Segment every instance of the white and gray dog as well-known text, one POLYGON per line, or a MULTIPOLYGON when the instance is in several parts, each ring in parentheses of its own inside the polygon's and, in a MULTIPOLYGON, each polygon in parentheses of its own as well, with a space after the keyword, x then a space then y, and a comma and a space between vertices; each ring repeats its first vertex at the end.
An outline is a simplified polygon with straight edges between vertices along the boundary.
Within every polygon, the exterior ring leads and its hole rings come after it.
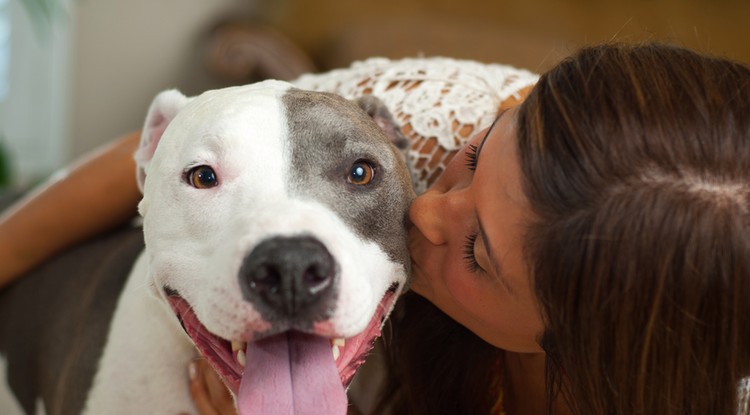
POLYGON ((145 251, 132 230, 77 248, 0 293, 0 413, 164 414, 195 413, 186 381, 186 366, 200 352, 214 367, 234 395, 241 414, 345 414, 347 406, 346 387, 368 353, 394 303, 408 283, 409 261, 405 229, 406 213, 414 194, 402 150, 408 144, 380 101, 369 96, 354 103, 334 95, 300 90, 278 80, 212 91, 190 99, 175 90, 159 93, 149 111, 137 159, 145 251), (124 277, 115 276, 135 256, 124 277))

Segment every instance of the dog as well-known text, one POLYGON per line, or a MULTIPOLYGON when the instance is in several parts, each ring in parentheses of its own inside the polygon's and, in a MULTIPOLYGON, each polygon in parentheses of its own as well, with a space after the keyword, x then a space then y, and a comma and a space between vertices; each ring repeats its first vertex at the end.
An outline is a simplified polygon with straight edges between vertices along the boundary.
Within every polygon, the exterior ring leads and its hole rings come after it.
POLYGON ((190 98, 173 89, 160 93, 150 106, 136 158, 138 183, 144 195, 138 207, 143 230, 131 227, 70 251, 0 293, 0 381, 1 413, 175 414, 196 412, 186 383, 186 365, 200 353, 212 365, 234 396, 240 414, 344 414, 347 410, 346 387, 371 348, 398 296, 407 288, 410 264, 406 234, 407 208, 415 195, 403 151, 408 144, 382 102, 371 96, 352 102, 332 94, 300 90, 282 81, 267 81, 211 91, 190 98))

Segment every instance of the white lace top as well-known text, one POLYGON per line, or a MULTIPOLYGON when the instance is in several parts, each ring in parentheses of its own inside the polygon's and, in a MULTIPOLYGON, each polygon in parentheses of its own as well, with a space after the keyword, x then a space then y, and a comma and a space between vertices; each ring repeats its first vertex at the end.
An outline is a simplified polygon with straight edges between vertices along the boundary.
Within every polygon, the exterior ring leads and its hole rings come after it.
POLYGON ((355 63, 349 68, 335 70, 321 74, 304 75, 294 82, 298 87, 305 89, 332 92, 351 99, 367 94, 373 94, 385 103, 411 142, 409 156, 416 180, 416 192, 421 192, 442 173, 445 165, 473 134, 490 125, 497 115, 499 110, 520 98, 520 91, 534 84, 538 78, 536 74, 509 66, 443 58, 411 58, 399 60, 391 60, 383 58, 373 58, 355 63))

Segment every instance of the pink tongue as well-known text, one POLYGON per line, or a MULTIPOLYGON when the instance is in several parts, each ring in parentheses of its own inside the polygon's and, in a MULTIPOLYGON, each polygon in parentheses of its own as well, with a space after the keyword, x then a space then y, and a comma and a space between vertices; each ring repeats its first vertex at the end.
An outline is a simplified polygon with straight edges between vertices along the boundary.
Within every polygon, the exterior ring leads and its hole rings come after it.
POLYGON ((237 398, 240 415, 263 415, 267 414, 284 415, 324 414, 329 415, 346 414, 347 398, 333 356, 329 339, 298 332, 288 332, 261 341, 248 343, 246 353, 246 363, 237 398))

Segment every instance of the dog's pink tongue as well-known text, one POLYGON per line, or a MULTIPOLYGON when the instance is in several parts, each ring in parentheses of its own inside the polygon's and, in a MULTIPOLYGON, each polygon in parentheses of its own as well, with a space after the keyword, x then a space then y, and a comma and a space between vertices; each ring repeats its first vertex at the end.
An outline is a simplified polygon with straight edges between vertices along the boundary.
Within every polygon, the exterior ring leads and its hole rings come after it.
POLYGON ((289 332, 256 342, 249 342, 246 351, 246 363, 237 398, 240 415, 291 414, 322 414, 331 415, 346 414, 347 398, 333 356, 329 339, 298 332, 289 332))

